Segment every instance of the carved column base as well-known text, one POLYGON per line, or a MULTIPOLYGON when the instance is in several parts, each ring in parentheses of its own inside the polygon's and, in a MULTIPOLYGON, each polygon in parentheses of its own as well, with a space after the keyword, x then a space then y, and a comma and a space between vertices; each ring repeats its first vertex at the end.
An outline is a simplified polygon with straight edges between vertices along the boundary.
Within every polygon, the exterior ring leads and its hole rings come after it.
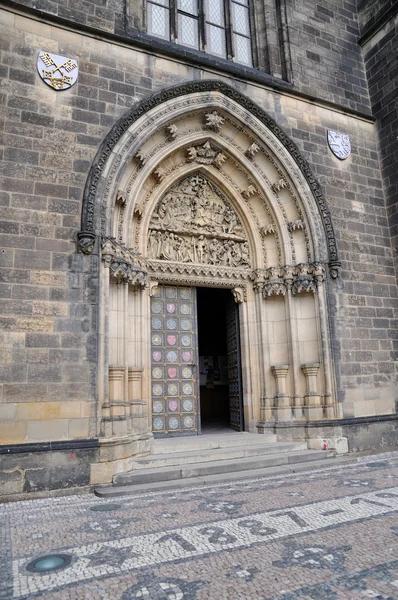
POLYGON ((321 396, 316 393, 307 393, 304 398, 305 402, 304 411, 304 415, 307 420, 320 420, 324 418, 324 412, 323 407, 321 403, 321 396))
POLYGON ((128 386, 130 410, 130 428, 135 432, 141 432, 147 430, 147 419, 146 402, 142 400, 142 385, 143 367, 130 367, 128 370, 128 386))
POLYGON ((292 417, 292 411, 290 401, 290 396, 287 394, 276 394, 274 401, 274 414, 276 422, 285 421, 291 421, 292 417))
POLYGON ((305 402, 304 415, 307 420, 319 420, 324 418, 324 412, 321 400, 321 396, 318 390, 318 384, 317 377, 320 366, 320 363, 307 363, 309 364, 300 365, 307 381, 307 392, 304 397, 305 402))
POLYGON ((108 402, 104 403, 102 407, 103 411, 103 421, 111 424, 111 427, 105 425, 104 430, 114 436, 126 435, 127 431, 127 421, 128 407, 125 402, 124 397, 125 367, 109 367, 109 398, 108 402))
POLYGON ((260 413, 260 418, 259 423, 263 423, 268 421, 272 419, 273 415, 274 397, 270 396, 262 396, 261 398, 260 413))
POLYGON ((301 396, 296 395, 293 399, 293 416, 295 420, 299 420, 303 419, 304 398, 301 396))
POLYGON ((271 368, 273 374, 275 378, 276 388, 276 394, 274 400, 274 413, 275 421, 290 421, 292 417, 292 414, 289 396, 286 389, 286 379, 289 367, 289 365, 284 364, 282 365, 273 365, 271 368))

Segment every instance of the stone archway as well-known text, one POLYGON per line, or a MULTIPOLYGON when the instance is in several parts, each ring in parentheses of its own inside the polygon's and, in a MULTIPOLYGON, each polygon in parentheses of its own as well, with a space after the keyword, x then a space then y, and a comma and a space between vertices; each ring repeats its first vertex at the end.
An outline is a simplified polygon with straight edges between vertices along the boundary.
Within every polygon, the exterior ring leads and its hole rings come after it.
POLYGON ((115 126, 100 150, 87 183, 78 245, 83 253, 97 252, 101 255, 99 330, 100 361, 98 386, 101 436, 115 446, 115 439, 123 439, 124 449, 118 469, 127 469, 129 456, 148 451, 151 432, 150 297, 159 284, 221 287, 232 290, 240 312, 245 423, 248 430, 262 430, 277 422, 287 422, 301 427, 310 421, 340 417, 334 394, 334 380, 330 349, 325 286, 328 276, 337 277, 339 265, 331 219, 318 185, 296 147, 262 110, 233 89, 218 81, 193 83, 169 89, 139 104, 115 126), (194 182, 203 188, 204 200, 192 188, 194 182))

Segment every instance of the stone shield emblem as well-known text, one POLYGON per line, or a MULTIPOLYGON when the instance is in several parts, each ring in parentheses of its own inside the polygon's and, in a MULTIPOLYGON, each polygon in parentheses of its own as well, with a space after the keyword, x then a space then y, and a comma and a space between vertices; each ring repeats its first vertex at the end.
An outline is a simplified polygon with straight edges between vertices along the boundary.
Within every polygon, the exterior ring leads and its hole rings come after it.
POLYGON ((78 62, 74 59, 48 52, 40 51, 38 55, 37 64, 38 73, 43 81, 52 88, 57 91, 66 90, 73 86, 76 82, 78 77, 78 62))
POLYGON ((331 150, 335 156, 341 160, 347 159, 351 153, 351 146, 350 139, 348 135, 330 130, 328 130, 327 135, 328 143, 331 150))

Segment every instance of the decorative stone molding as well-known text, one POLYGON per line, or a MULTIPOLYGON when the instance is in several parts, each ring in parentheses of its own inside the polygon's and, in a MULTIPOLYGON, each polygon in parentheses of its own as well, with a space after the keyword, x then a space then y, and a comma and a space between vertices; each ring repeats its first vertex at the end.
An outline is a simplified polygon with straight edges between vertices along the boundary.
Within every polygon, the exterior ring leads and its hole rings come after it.
POLYGON ((249 185, 246 189, 242 191, 242 195, 247 201, 251 197, 257 194, 258 194, 258 190, 253 185, 249 185))
POLYGON ((139 163, 139 166, 142 167, 146 164, 147 160, 147 157, 140 151, 136 153, 135 157, 139 163))
POLYGON ((274 234, 276 231, 275 232, 275 227, 273 224, 269 224, 269 225, 261 227, 260 232, 263 237, 265 237, 270 234, 274 234))
POLYGON ((178 134, 178 127, 177 125, 172 123, 166 126, 166 130, 167 136, 170 141, 172 141, 177 138, 178 134))
POLYGON ((78 251, 83 254, 87 255, 91 254, 93 250, 95 245, 96 237, 94 233, 89 231, 82 231, 77 233, 77 241, 78 251))
POLYGON ((154 170, 153 174, 157 183, 161 183, 164 179, 167 173, 166 169, 160 166, 154 170))
POLYGON ((225 118, 220 115, 217 111, 213 111, 211 112, 205 113, 205 118, 204 127, 205 127, 212 130, 216 132, 219 132, 221 128, 225 121, 225 118))
POLYGON ((234 298, 235 303, 239 304, 244 302, 247 301, 247 289, 245 288, 240 287, 236 287, 232 289, 232 293, 234 298))
POLYGON ((127 283, 136 289, 145 287, 148 279, 148 263, 143 257, 131 249, 129 249, 120 244, 113 238, 104 238, 101 245, 101 253, 103 262, 109 269, 111 276, 122 282, 127 283))
POLYGON ((283 178, 279 178, 271 187, 271 188, 274 192, 275 193, 279 192, 283 189, 287 188, 287 183, 285 179, 283 178))
POLYGON ((189 147, 186 151, 187 153, 187 162, 196 162, 199 164, 204 164, 208 165, 213 164, 218 168, 227 160, 227 157, 215 146, 208 141, 203 144, 189 147))
POLYGON ((116 199, 115 202, 119 204, 123 207, 125 207, 127 202, 127 195, 125 191, 123 190, 118 190, 116 195, 116 199))
POLYGON ((260 146, 255 142, 253 142, 246 151, 245 154, 249 159, 253 160, 255 156, 260 150, 260 146))
POLYGON ((300 219, 292 222, 288 222, 287 225, 288 230, 291 234, 294 231, 299 230, 303 230, 304 228, 304 224, 302 220, 300 219))
POLYGON ((158 279, 161 274, 176 276, 177 280, 179 276, 196 277, 206 278, 210 281, 215 278, 230 281, 242 281, 251 279, 251 271, 243 269, 230 268, 219 266, 213 266, 193 264, 186 264, 162 261, 149 260, 149 271, 158 279))
POLYGON ((255 286, 262 287, 263 296, 266 298, 275 295, 285 295, 288 288, 291 289, 294 296, 298 294, 309 292, 315 293, 317 289, 325 280, 325 268, 323 264, 319 262, 312 263, 302 263, 298 265, 288 265, 281 267, 271 267, 267 269, 256 271, 255 286))
POLYGON ((151 280, 149 283, 148 289, 148 293, 150 297, 152 297, 156 295, 159 287, 159 283, 160 282, 151 280))

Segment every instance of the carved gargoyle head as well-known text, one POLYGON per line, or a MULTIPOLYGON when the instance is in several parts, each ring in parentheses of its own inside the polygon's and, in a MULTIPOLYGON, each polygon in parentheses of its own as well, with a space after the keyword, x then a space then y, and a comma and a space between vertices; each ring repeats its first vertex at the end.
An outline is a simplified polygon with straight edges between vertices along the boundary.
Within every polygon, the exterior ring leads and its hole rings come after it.
POLYGON ((90 255, 94 248, 95 244, 96 237, 94 233, 85 231, 82 231, 77 234, 77 244, 79 252, 86 255, 90 255))

